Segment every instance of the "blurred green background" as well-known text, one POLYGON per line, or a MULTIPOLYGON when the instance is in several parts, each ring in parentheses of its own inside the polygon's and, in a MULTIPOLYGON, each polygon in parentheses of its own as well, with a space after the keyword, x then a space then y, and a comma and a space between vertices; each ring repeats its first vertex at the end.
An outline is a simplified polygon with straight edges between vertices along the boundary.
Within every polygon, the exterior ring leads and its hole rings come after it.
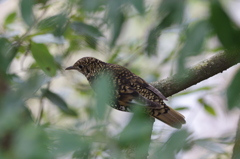
MULTIPOLYGON (((194 0, 164 0, 160 1, 152 0, 64 0, 60 1, 52 0, 1 0, 0 5, 0 112, 0 158, 7 159, 48 159, 57 158, 61 159, 114 158, 130 158, 128 144, 131 140, 139 145, 145 145, 147 141, 141 137, 145 134, 137 131, 135 127, 141 127, 142 120, 135 121, 133 127, 130 121, 132 114, 118 111, 104 105, 101 99, 96 98, 84 76, 76 72, 64 71, 66 67, 71 65, 80 58, 86 56, 93 56, 106 62, 119 64, 126 67, 149 82, 157 81, 177 73, 181 73, 184 69, 227 49, 235 48, 240 51, 239 47, 240 41, 240 1, 194 0), (118 140, 121 135, 124 139, 118 140)), ((234 66, 226 71, 187 89, 169 98, 168 105, 181 112, 186 118, 187 123, 182 130, 176 130, 158 121, 154 123, 151 143, 149 147, 149 158, 154 159, 178 158, 183 159, 195 158, 226 159, 231 158, 239 114, 240 100, 240 73, 239 66, 234 66)), ((136 153, 134 158, 141 156, 141 148, 136 153)), ((103 88, 99 88, 102 92, 107 91, 103 88)))

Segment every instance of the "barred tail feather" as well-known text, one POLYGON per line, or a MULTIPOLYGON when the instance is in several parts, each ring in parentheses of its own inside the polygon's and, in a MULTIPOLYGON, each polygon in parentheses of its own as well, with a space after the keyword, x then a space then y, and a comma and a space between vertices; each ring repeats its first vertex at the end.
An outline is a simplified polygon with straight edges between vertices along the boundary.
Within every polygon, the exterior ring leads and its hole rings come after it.
POLYGON ((154 112, 151 115, 155 118, 167 124, 172 127, 179 129, 183 126, 181 125, 186 123, 186 122, 183 115, 173 109, 169 107, 168 106, 169 110, 165 113, 164 112, 163 114, 161 109, 155 109, 151 110, 154 112))

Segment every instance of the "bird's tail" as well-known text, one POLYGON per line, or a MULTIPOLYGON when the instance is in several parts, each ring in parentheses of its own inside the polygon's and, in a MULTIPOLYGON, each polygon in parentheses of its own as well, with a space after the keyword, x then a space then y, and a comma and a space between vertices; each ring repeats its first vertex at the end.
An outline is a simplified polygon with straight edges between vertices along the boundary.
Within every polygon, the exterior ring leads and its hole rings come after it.
POLYGON ((172 127, 179 129, 183 126, 181 125, 186 123, 184 116, 178 112, 171 108, 167 106, 164 107, 166 108, 160 109, 151 109, 149 110, 149 114, 155 118, 167 124, 172 127), (167 108, 168 110, 164 112, 163 113, 163 109, 167 110, 165 109, 167 108))

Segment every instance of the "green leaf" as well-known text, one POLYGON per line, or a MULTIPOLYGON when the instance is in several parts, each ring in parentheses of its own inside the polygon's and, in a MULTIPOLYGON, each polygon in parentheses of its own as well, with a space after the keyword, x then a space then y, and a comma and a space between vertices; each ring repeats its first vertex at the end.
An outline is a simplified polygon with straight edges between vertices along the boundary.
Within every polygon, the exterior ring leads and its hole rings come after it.
POLYGON ((112 92, 110 91, 114 90, 111 88, 113 87, 109 81, 111 81, 110 76, 110 75, 106 74, 108 75, 102 76, 94 83, 94 88, 96 92, 96 114, 99 119, 104 119, 106 113, 106 109, 107 105, 106 104, 110 101, 112 97, 111 96, 112 92))
POLYGON ((80 6, 82 10, 83 9, 87 11, 97 11, 100 7, 101 6, 106 4, 106 0, 96 0, 98 1, 94 0, 81 0, 80 2, 80 6))
POLYGON ((157 28, 152 28, 154 29, 150 30, 147 41, 147 45, 145 49, 146 52, 148 56, 156 55, 157 53, 158 38, 159 38, 161 31, 161 30, 157 28))
POLYGON ((4 38, 0 38, 0 73, 1 71, 4 75, 5 74, 7 69, 15 56, 17 53, 17 48, 11 44, 8 40, 4 38))
POLYGON ((240 34, 240 30, 238 26, 234 23, 224 10, 222 6, 218 0, 211 0, 210 3, 211 1, 210 9, 211 13, 209 21, 210 21, 213 27, 213 28, 224 47, 228 49, 235 48, 235 47, 239 48, 240 34))
POLYGON ((87 36, 85 38, 86 43, 93 49, 96 49, 97 47, 97 39, 93 37, 87 36))
MULTIPOLYGON (((24 102, 28 99, 34 96, 36 92, 44 83, 44 76, 41 75, 43 74, 38 74, 34 72, 34 73, 29 74, 29 78, 28 76, 27 79, 18 83, 12 81, 10 82, 14 84, 13 87, 14 89, 9 90, 3 97, 4 97, 2 101, 1 100, 1 104, 0 108, 2 108, 4 107, 8 109, 14 109, 15 112, 12 111, 13 114, 22 111, 25 106, 24 102)), ((1 113, 0 115, 1 117, 1 113)))
POLYGON ((181 93, 176 94, 176 96, 179 96, 186 95, 201 91, 205 91, 213 89, 215 87, 208 86, 204 86, 206 87, 202 87, 194 90, 185 91, 181 93))
POLYGON ((171 25, 180 24, 182 21, 184 15, 185 3, 184 1, 174 0, 163 0, 159 8, 159 12, 158 16, 161 17, 161 18, 156 26, 150 30, 147 41, 147 45, 145 49, 146 52, 149 56, 158 54, 157 53, 157 51, 158 39, 163 29, 164 29, 171 26, 171 25))
POLYGON ((81 22, 73 22, 71 25, 71 27, 77 34, 86 36, 95 37, 101 37, 102 35, 102 33, 95 27, 91 25, 86 24, 81 22))
POLYGON ((182 48, 179 52, 180 57, 178 59, 178 72, 182 72, 182 71, 185 67, 185 58, 192 56, 198 55, 201 51, 204 43, 204 41, 208 34, 210 29, 209 30, 209 26, 208 21, 203 20, 196 23, 191 27, 187 30, 186 35, 186 42, 185 40, 184 45, 182 48))
POLYGON ((91 48, 96 49, 97 45, 97 41, 99 37, 103 36, 101 32, 95 27, 91 25, 86 24, 81 22, 74 22, 71 24, 71 28, 79 35, 84 36, 85 40, 85 41, 91 48))
MULTIPOLYGON (((132 118, 128 124, 121 133, 120 135, 119 142, 121 149, 132 149, 134 146, 134 157, 132 158, 142 158, 142 156, 146 154, 148 149, 149 143, 150 142, 149 139, 151 137, 152 131, 152 124, 154 119, 148 116, 147 114, 143 113, 143 111, 141 107, 137 105, 136 104, 133 111, 134 113, 132 118)), ((117 158, 126 158, 121 156, 117 158)))
MULTIPOLYGON (((53 154, 60 154, 64 155, 70 153, 72 154, 72 152, 80 149, 82 150, 86 150, 86 152, 89 147, 90 149, 90 143, 85 140, 86 138, 86 134, 85 136, 81 136, 79 132, 76 131, 74 132, 66 130, 50 129, 48 133, 49 133, 50 139, 53 139, 52 144, 51 146, 55 149, 52 149, 53 154)), ((93 136, 89 135, 91 139, 91 137, 93 136)))
POLYGON ((43 4, 43 5, 47 3, 49 0, 34 0, 35 4, 43 4))
POLYGON ((144 14, 145 11, 144 2, 143 0, 130 0, 130 2, 136 9, 140 14, 144 14))
POLYGON ((81 149, 78 150, 73 153, 72 158, 73 159, 88 159, 92 157, 90 157, 91 151, 90 150, 90 146, 87 145, 81 149))
POLYGON ((77 116, 77 113, 74 111, 68 108, 68 107, 65 101, 58 95, 50 91, 51 90, 42 89, 43 96, 45 97, 58 107, 60 110, 66 114, 73 116, 77 116))
POLYGON ((190 108, 188 107, 175 107, 177 108, 173 108, 178 111, 184 110, 188 110, 190 108))
POLYGON ((30 77, 25 81, 21 83, 16 84, 16 89, 17 87, 18 91, 17 93, 20 98, 21 96, 21 99, 25 100, 31 98, 35 93, 36 92, 40 89, 42 85, 46 84, 46 76, 43 74, 41 74, 37 72, 31 72, 30 77))
POLYGON ((205 110, 210 114, 214 116, 216 116, 216 113, 214 109, 209 105, 205 104, 204 107, 205 110))
POLYGON ((164 0, 160 3, 159 10, 159 16, 165 16, 165 20, 164 20, 161 22, 164 27, 164 22, 168 22, 170 24, 176 24, 181 23, 184 16, 185 2, 186 1, 172 0, 164 0))
POLYGON ((189 56, 193 56, 199 54, 203 45, 204 40, 208 34, 209 30, 208 22, 206 21, 199 21, 187 30, 186 40, 184 45, 180 52, 180 55, 183 55, 184 57, 189 56))
POLYGON ((239 92, 240 84, 240 70, 238 70, 238 71, 233 78, 232 82, 231 83, 227 89, 227 93, 228 109, 230 110, 236 107, 236 108, 240 108, 240 90, 239 92))
POLYGON ((190 133, 185 129, 181 129, 181 130, 173 132, 166 143, 163 145, 157 148, 156 149, 152 156, 150 156, 150 158, 155 159, 159 159, 159 156, 164 159, 171 159, 175 158, 175 154, 181 150, 185 148, 184 147, 188 146, 188 142, 187 138, 189 137, 190 133))
POLYGON ((33 25, 33 24, 35 20, 34 13, 33 15, 33 10, 34 0, 21 0, 20 3, 20 9, 22 17, 25 23, 29 26, 33 25))
POLYGON ((51 76, 51 77, 56 75, 57 67, 57 66, 55 62, 53 57, 48 50, 48 48, 43 44, 37 44, 32 42, 31 45, 31 51, 34 58, 40 68, 49 76, 51 76))
POLYGON ((112 48, 114 47, 117 40, 119 36, 122 29, 123 24, 125 20, 125 17, 123 12, 121 8, 121 7, 123 4, 123 2, 121 1, 109 1, 109 5, 108 7, 109 9, 108 14, 108 18, 112 26, 111 32, 111 36, 110 47, 112 48))
POLYGON ((203 98, 199 98, 201 99, 198 99, 198 102, 203 106, 205 111, 210 114, 210 115, 215 116, 217 115, 213 107, 206 103, 204 99, 203 98))
POLYGON ((224 149, 222 148, 220 144, 213 141, 212 139, 208 138, 206 139, 200 139, 193 141, 195 144, 200 146, 206 149, 207 150, 214 151, 212 152, 219 153, 226 153, 224 149))
POLYGON ((54 35, 58 37, 63 35, 68 25, 67 26, 68 22, 68 19, 65 14, 61 13, 50 17, 48 17, 40 21, 37 27, 38 29, 42 31, 44 30, 48 32, 52 32, 54 35))
POLYGON ((28 124, 18 129, 19 130, 13 133, 17 135, 15 136, 12 144, 13 148, 11 149, 13 154, 17 156, 18 159, 28 159, 39 158, 49 159, 53 158, 52 154, 50 153, 48 149, 49 149, 48 144, 49 146, 49 139, 45 132, 42 128, 32 124, 28 124))
POLYGON ((9 24, 13 23, 16 18, 17 15, 16 12, 11 12, 13 13, 10 13, 7 17, 4 22, 4 25, 5 27, 9 24))

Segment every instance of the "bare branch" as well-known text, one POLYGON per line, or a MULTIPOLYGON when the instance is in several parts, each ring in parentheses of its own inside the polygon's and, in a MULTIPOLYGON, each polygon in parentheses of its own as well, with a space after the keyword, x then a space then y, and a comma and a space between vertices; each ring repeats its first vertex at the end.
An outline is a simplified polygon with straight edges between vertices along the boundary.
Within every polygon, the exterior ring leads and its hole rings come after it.
POLYGON ((188 69, 184 72, 179 73, 165 79, 156 82, 152 82, 151 85, 152 85, 162 92, 166 97, 168 97, 179 92, 208 78, 213 76, 226 70, 231 67, 240 62, 240 52, 235 50, 230 50, 232 51, 226 51, 218 54, 208 59, 201 62, 197 65, 193 67, 188 69))

